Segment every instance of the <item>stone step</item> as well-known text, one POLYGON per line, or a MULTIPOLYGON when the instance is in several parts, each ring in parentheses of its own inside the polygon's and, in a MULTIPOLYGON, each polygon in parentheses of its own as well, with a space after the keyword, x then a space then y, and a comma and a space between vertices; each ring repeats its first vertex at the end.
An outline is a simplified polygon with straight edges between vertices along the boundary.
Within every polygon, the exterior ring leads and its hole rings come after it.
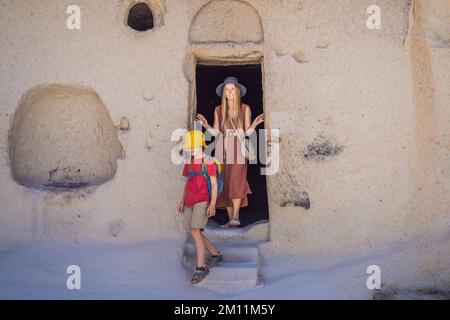
POLYGON ((210 271, 203 281, 197 284, 198 285, 212 290, 225 292, 236 291, 240 291, 261 286, 259 282, 259 268, 256 263, 248 262, 226 262, 221 265, 210 268, 210 271))
MULTIPOLYGON (((212 290, 220 292, 239 292, 261 287, 263 286, 260 267, 259 245, 268 240, 269 230, 268 221, 263 221, 241 228, 222 228, 211 219, 204 232, 215 247, 222 251, 224 259, 223 263, 210 268, 210 272, 206 278, 196 285, 212 290)), ((183 264, 191 274, 195 265, 195 246, 192 239, 189 237, 185 245, 183 259, 183 264)))
MULTIPOLYGON (((213 245, 221 251, 225 262, 252 262, 258 264, 259 262, 259 249, 255 246, 233 246, 221 243, 213 242, 213 245)), ((195 245, 192 241, 188 241, 185 246, 184 250, 184 254, 188 256, 195 257, 195 245)))
POLYGON ((228 243, 241 243, 246 242, 265 241, 269 240, 269 224, 267 220, 260 221, 242 228, 221 228, 219 224, 218 224, 212 220, 209 220, 208 224, 204 231, 204 233, 210 240, 214 241, 218 241, 228 243))

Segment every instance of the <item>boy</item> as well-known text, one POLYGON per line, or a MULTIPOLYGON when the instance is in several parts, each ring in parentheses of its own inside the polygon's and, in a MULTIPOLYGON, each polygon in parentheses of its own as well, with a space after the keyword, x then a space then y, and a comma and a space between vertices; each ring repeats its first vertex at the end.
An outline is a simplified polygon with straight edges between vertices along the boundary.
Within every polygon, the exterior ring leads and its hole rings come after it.
POLYGON ((203 150, 206 145, 204 136, 202 132, 198 130, 191 130, 184 136, 183 152, 188 152, 190 160, 184 167, 182 175, 187 177, 183 195, 177 207, 177 211, 181 213, 186 207, 187 211, 186 221, 195 244, 196 252, 196 267, 191 282, 193 284, 200 282, 209 272, 208 266, 212 266, 221 263, 223 259, 221 253, 216 249, 202 232, 206 226, 209 218, 215 215, 215 209, 218 191, 218 186, 216 174, 216 164, 214 160, 208 159, 206 163, 206 171, 210 178, 211 190, 211 196, 208 189, 208 185, 206 177, 204 173, 200 173, 202 170, 202 164, 205 158, 203 150), (207 264, 205 261, 205 249, 212 255, 207 264))

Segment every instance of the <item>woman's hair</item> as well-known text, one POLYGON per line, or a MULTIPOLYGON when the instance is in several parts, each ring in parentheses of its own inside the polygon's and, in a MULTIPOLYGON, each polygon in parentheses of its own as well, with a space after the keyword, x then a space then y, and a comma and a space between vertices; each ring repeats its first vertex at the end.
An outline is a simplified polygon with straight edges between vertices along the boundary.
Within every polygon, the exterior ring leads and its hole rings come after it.
POLYGON ((228 128, 233 128, 232 123, 231 125, 230 118, 228 112, 228 107, 231 109, 234 115, 232 118, 233 122, 237 129, 242 128, 243 126, 243 121, 241 113, 241 106, 240 91, 239 87, 234 84, 233 85, 235 88, 235 96, 234 105, 228 106, 228 102, 225 90, 225 86, 223 87, 222 94, 221 110, 222 122, 219 126, 224 129, 224 130, 228 128))

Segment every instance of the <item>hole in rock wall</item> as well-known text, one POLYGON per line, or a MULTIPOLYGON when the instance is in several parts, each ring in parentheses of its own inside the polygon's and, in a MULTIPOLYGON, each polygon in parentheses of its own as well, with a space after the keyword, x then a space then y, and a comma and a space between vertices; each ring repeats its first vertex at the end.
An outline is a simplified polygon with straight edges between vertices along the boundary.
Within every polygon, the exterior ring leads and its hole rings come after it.
POLYGON ((153 29, 154 25, 154 19, 152 11, 146 3, 138 3, 131 7, 130 12, 129 10, 128 18, 127 22, 128 26, 137 31, 147 31, 145 30, 153 29))

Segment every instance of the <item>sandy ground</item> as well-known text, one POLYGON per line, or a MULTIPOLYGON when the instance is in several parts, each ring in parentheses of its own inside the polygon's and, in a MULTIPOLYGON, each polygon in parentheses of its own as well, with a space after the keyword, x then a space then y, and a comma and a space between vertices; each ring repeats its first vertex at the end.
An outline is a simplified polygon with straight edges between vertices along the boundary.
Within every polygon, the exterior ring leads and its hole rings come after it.
POLYGON ((189 285, 189 271, 182 267, 181 260, 182 251, 177 242, 145 242, 130 244, 106 244, 88 243, 78 244, 46 241, 17 245, 13 248, 0 251, 0 299, 188 299, 318 299, 371 299, 373 292, 366 287, 366 276, 367 259, 357 258, 337 263, 329 258, 325 260, 319 257, 306 259, 289 255, 271 255, 265 258, 263 272, 265 283, 264 287, 237 293, 219 293, 195 286, 189 285), (75 264, 81 267, 81 290, 67 290, 66 285, 66 267, 75 264))

